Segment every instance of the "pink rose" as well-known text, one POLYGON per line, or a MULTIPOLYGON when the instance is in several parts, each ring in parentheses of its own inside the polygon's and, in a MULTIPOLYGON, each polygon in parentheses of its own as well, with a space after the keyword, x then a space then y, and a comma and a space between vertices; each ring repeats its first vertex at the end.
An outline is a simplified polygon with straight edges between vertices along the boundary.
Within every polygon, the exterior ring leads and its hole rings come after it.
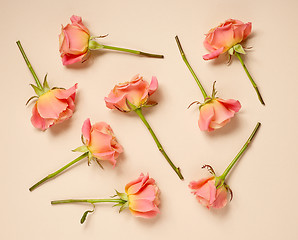
POLYGON ((203 60, 208 60, 216 58, 221 54, 227 51, 235 45, 241 42, 246 39, 251 32, 252 25, 251 21, 245 24, 241 21, 233 19, 229 19, 224 22, 217 27, 212 29, 207 33, 204 42, 204 47, 212 53, 203 56, 203 60))
POLYGON ((77 86, 76 84, 67 90, 61 89, 55 89, 49 90, 43 94, 39 96, 33 108, 32 113, 31 121, 34 127, 44 130, 57 123, 63 122, 71 117, 73 113, 75 108, 75 104, 74 104, 77 86))
POLYGON ((148 102, 148 98, 157 90, 158 86, 158 82, 156 77, 152 77, 152 80, 150 84, 142 79, 144 78, 136 74, 130 82, 121 83, 115 86, 111 91, 107 97, 105 97, 106 106, 111 109, 117 109, 124 112, 128 112, 132 110, 127 104, 127 100, 137 108, 144 106, 148 102))
POLYGON ((90 35, 89 30, 83 25, 81 17, 73 15, 70 19, 73 24, 67 24, 64 28, 62 25, 62 30, 59 36, 59 49, 62 59, 63 65, 67 65, 72 64, 78 62, 82 62, 88 53, 88 47, 90 35))
POLYGON ((111 127, 107 123, 103 122, 98 122, 91 126, 90 120, 88 117, 85 121, 82 127, 82 134, 85 140, 85 144, 92 156, 100 160, 106 160, 110 162, 115 167, 117 157, 118 159, 119 154, 123 152, 122 146, 118 143, 116 138, 111 127))
POLYGON ((225 100, 218 98, 214 98, 201 105, 200 109, 199 122, 199 128, 203 131, 212 131, 216 129, 220 128, 227 124, 234 115, 234 114, 240 110, 241 106, 240 102, 236 100, 231 99, 225 100))
POLYGON ((125 191, 128 197, 129 208, 133 215, 138 216, 136 217, 150 218, 154 217, 160 212, 158 206, 160 202, 159 199, 159 195, 160 191, 155 182, 154 178, 149 178, 148 173, 145 177, 143 173, 139 177, 139 178, 129 183, 125 186, 125 191))
POLYGON ((198 181, 194 181, 190 182, 189 187, 191 189, 195 191, 191 192, 195 195, 199 203, 208 208, 208 209, 213 208, 217 209, 219 208, 223 208, 227 203, 227 196, 228 198, 227 189, 224 183, 220 187, 216 187, 215 176, 213 176, 209 178, 204 178, 198 181))

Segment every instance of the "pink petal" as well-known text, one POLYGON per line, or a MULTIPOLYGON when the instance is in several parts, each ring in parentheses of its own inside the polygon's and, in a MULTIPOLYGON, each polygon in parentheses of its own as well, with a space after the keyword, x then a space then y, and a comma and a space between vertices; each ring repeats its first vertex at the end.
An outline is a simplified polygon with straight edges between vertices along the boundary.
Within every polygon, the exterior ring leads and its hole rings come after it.
POLYGON ((50 127, 50 126, 54 124, 54 119, 43 119, 39 114, 37 110, 36 104, 35 104, 32 110, 32 114, 31 121, 32 125, 36 128, 43 130, 43 131, 50 127))
POLYGON ((250 22, 246 23, 246 27, 243 34, 243 40, 244 40, 250 35, 252 28, 252 24, 253 23, 250 22))
POLYGON ((207 104, 202 106, 200 110, 199 121, 198 120, 199 127, 201 131, 212 131, 209 126, 214 116, 214 111, 212 103, 207 103, 207 104))
POLYGON ((85 56, 87 56, 87 53, 86 53, 79 55, 75 55, 67 54, 63 55, 62 58, 63 65, 68 65, 73 64, 78 62, 82 62, 85 56))
POLYGON ((152 78, 151 82, 149 86, 149 93, 148 91, 149 95, 151 95, 157 90, 158 86, 158 82, 156 77, 154 76, 152 76, 152 78))
POLYGON ((111 145, 112 136, 102 133, 94 129, 95 130, 91 130, 91 134, 90 141, 88 145, 89 149, 92 154, 97 153, 102 153, 109 152, 112 150, 111 145))
POLYGON ((223 208, 227 203, 227 191, 225 187, 223 186, 218 189, 217 190, 216 196, 216 200, 213 202, 212 207, 216 209, 221 208, 223 208))
POLYGON ((147 185, 143 190, 138 193, 134 195, 130 195, 130 200, 137 200, 144 199, 149 200, 153 202, 155 200, 156 196, 156 186, 154 185, 147 185))
POLYGON ((158 208, 157 209, 150 211, 146 212, 142 212, 134 211, 130 209, 132 214, 136 217, 148 218, 152 218, 154 217, 160 212, 158 208))
POLYGON ((205 60, 209 60, 217 58, 222 52, 223 54, 224 47, 222 47, 210 53, 203 56, 204 61, 205 60))
POLYGON ((152 201, 145 199, 141 199, 135 200, 132 198, 131 197, 133 196, 129 196, 129 208, 135 211, 142 212, 152 211, 152 210, 156 208, 152 201))
POLYGON ((137 180, 133 181, 126 185, 125 190, 128 195, 130 195, 135 194, 141 190, 144 185, 145 185, 149 178, 149 177, 148 173, 145 177, 142 173, 139 178, 137 180))
POLYGON ((212 176, 212 177, 200 179, 199 181, 194 181, 190 182, 188 186, 190 187, 188 188, 195 190, 201 187, 209 181, 214 179, 214 176, 212 176))
POLYGON ((114 167, 116 164, 116 162, 115 151, 108 151, 110 152, 96 153, 92 153, 92 155, 100 160, 105 160, 109 161, 114 167))
POLYGON ((90 135, 91 127, 91 123, 89 118, 87 118, 84 122, 82 128, 82 133, 83 137, 87 140, 87 145, 90 141, 90 135))
POLYGON ((82 18, 78 16, 74 15, 70 18, 70 19, 73 24, 78 26, 87 33, 89 34, 89 31, 87 27, 85 27, 85 26, 82 22, 82 18))
POLYGON ((123 96, 116 97, 112 94, 110 92, 109 96, 104 98, 105 102, 107 107, 111 109, 116 109, 118 108, 124 111, 130 111, 126 103, 126 95, 121 95, 123 96))
POLYGON ((213 122, 220 124, 221 123, 233 117, 235 112, 230 110, 225 107, 225 105, 215 99, 214 101, 213 99, 213 103, 214 113, 213 122))
POLYGON ((239 101, 237 100, 231 99, 225 100, 218 98, 217 97, 217 101, 218 101, 223 104, 226 108, 235 112, 237 112, 241 109, 241 105, 239 101))
POLYGON ((210 180, 212 181, 209 181, 205 184, 203 185, 195 191, 195 195, 205 199, 211 203, 215 200, 216 189, 214 180, 210 180))
POLYGON ((72 96, 73 101, 75 99, 75 95, 78 83, 77 85, 77 82, 74 86, 66 90, 62 89, 56 89, 52 90, 54 94, 57 97, 55 98, 62 99, 66 99, 72 96))
POLYGON ((73 112, 72 110, 67 108, 67 109, 60 114, 58 119, 57 119, 55 123, 60 123, 72 117, 73 113, 73 112))
POLYGON ((113 132, 111 128, 107 123, 103 122, 99 122, 95 123, 92 127, 92 129, 106 134, 110 134, 112 133, 113 135, 113 132))
POLYGON ((64 111, 65 111, 68 105, 67 103, 56 98, 52 91, 51 90, 46 93, 40 96, 36 104, 37 104, 37 109, 39 113, 42 118, 49 118, 58 119, 60 114, 64 111))

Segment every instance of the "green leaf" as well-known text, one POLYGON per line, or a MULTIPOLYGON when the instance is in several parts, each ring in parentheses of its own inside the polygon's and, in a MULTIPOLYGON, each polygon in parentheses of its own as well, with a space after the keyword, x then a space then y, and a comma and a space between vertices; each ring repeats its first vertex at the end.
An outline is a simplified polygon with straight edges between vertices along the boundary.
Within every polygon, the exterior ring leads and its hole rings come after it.
POLYGON ((29 98, 25 105, 27 105, 32 99, 37 98, 39 97, 37 96, 33 96, 29 98))
POLYGON ((125 209, 129 207, 129 202, 128 201, 126 202, 120 207, 119 212, 120 213, 125 209))
POLYGON ((121 193, 116 190, 115 190, 117 195, 123 200, 126 201, 128 201, 128 197, 126 193, 121 193))
POLYGON ((43 90, 44 89, 41 89, 38 87, 32 84, 29 85, 34 89, 34 90, 37 95, 40 96, 45 93, 43 90))
POLYGON ((50 89, 50 88, 47 81, 47 73, 44 78, 43 87, 44 91, 49 91, 50 89))
POLYGON ((87 146, 83 145, 84 146, 81 146, 71 151, 76 152, 88 152, 89 150, 87 146))
POLYGON ((82 224, 84 223, 86 219, 88 214, 91 213, 95 212, 94 211, 94 208, 93 210, 88 210, 85 212, 84 213, 80 221, 81 225, 82 224))
POLYGON ((246 53, 243 48, 241 44, 237 44, 233 47, 235 51, 241 54, 246 54, 246 53))
POLYGON ((228 51, 229 54, 232 55, 234 54, 234 48, 232 46, 228 51))

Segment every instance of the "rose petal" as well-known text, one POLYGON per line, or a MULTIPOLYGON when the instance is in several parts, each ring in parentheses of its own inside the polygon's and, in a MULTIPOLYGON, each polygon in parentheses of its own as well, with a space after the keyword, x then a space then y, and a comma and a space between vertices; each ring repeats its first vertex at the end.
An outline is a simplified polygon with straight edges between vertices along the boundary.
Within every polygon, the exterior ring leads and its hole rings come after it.
POLYGON ((210 103, 206 103, 208 104, 203 105, 200 110, 199 121, 198 120, 199 127, 201 131, 212 131, 209 126, 213 118, 215 113, 214 112, 213 105, 210 103))
POLYGON ((82 133, 83 137, 87 140, 87 145, 90 141, 90 135, 91 127, 91 123, 89 118, 87 118, 84 122, 82 128, 82 133))
POLYGON ((223 54, 224 48, 225 47, 222 47, 210 53, 203 56, 204 61, 205 60, 209 60, 217 58, 222 52, 223 54))
POLYGON ((241 105, 239 101, 237 100, 231 99, 225 100, 218 98, 217 97, 217 101, 218 101, 223 104, 226 108, 235 112, 237 112, 241 109, 241 105))
POLYGON ((32 114, 31 121, 32 125, 36 128, 43 130, 43 131, 50 127, 50 126, 54 124, 54 119, 45 119, 40 116, 37 110, 36 104, 35 104, 32 110, 32 114))
POLYGON ((149 95, 151 95, 157 90, 158 86, 158 82, 156 77, 154 76, 152 76, 152 78, 151 82, 149 86, 149 92, 148 90, 149 95))
POLYGON ((73 100, 75 99, 75 95, 78 83, 77 85, 77 82, 74 86, 66 90, 64 89, 56 89, 52 90, 52 91, 56 98, 61 99, 66 99, 72 96, 73 100))

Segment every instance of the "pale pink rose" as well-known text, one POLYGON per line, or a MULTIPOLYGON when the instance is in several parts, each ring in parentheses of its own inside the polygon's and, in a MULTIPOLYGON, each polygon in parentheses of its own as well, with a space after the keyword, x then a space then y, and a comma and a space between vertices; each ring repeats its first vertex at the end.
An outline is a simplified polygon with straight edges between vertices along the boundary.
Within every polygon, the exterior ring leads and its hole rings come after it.
POLYGON ((89 30, 85 27, 82 21, 81 17, 73 15, 70 19, 73 24, 68 24, 64 27, 62 26, 61 34, 59 36, 59 49, 62 59, 63 65, 67 65, 72 64, 77 62, 81 62, 84 60, 88 53, 89 38, 90 38, 89 30))
POLYGON ((31 121, 34 127, 43 130, 47 129, 53 125, 64 121, 70 118, 73 114, 75 107, 75 102, 74 104, 76 94, 77 84, 74 85, 74 86, 66 90, 62 89, 53 89, 48 91, 40 96, 33 107, 31 121))
POLYGON ((203 60, 208 60, 216 58, 221 54, 229 50, 230 48, 246 39, 251 32, 252 24, 251 22, 245 23, 241 21, 233 19, 229 19, 215 28, 211 29, 206 35, 204 42, 204 47, 212 53, 203 56, 203 60))
POLYGON ((82 127, 82 134, 85 140, 85 144, 92 156, 100 160, 106 160, 110 162, 114 167, 116 163, 116 159, 120 156, 118 155, 123 152, 122 146, 118 143, 113 131, 111 127, 107 123, 103 122, 98 122, 91 126, 90 118, 85 120, 85 121, 82 127))
POLYGON ((204 104, 200 107, 199 124, 199 128, 203 131, 212 131, 216 129, 220 128, 227 124, 234 115, 234 114, 240 110, 241 106, 240 102, 236 100, 231 99, 225 100, 219 98, 215 98, 204 104))
POLYGON ((121 83, 116 85, 111 91, 107 97, 105 97, 106 106, 111 109, 117 109, 121 111, 128 112, 132 110, 127 104, 127 100, 132 104, 138 108, 143 106, 148 102, 148 98, 157 90, 158 86, 158 82, 156 77, 152 77, 152 80, 150 84, 142 79, 144 78, 136 74, 130 82, 121 83))
POLYGON ((154 217, 160 212, 158 206, 160 202, 159 199, 160 190, 155 183, 155 179, 149 177, 148 173, 145 177, 143 173, 139 177, 139 178, 127 184, 125 188, 125 191, 128 197, 129 208, 133 215, 138 216, 136 217, 150 218, 154 217))
POLYGON ((199 203, 208 208, 208 209, 213 208, 217 209, 219 208, 223 208, 227 203, 227 198, 228 196, 227 189, 224 184, 217 188, 216 185, 214 176, 213 176, 209 178, 204 178, 198 181, 194 181, 190 182, 189 187, 190 189, 195 190, 191 192, 196 196, 196 197, 199 203))

